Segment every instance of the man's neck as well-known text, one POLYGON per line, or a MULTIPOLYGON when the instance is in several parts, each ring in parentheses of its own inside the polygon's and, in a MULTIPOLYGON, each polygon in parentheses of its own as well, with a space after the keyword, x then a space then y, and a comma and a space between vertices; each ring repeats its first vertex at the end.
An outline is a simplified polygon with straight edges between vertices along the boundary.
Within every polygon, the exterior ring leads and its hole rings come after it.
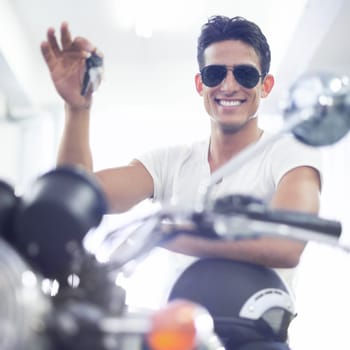
POLYGON ((222 166, 238 153, 248 146, 258 141, 262 135, 263 130, 258 128, 256 122, 253 122, 252 124, 234 133, 224 133, 219 130, 214 130, 212 129, 210 142, 208 156, 208 160, 210 167, 211 172, 213 172, 222 166))

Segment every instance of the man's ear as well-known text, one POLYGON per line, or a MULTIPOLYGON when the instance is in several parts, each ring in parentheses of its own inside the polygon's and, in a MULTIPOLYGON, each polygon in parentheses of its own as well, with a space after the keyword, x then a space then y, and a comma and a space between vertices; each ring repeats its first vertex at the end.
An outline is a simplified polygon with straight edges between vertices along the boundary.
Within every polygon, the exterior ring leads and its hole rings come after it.
POLYGON ((202 96, 203 94, 203 84, 201 78, 200 73, 197 73, 195 76, 195 81, 196 89, 199 95, 202 96))
POLYGON ((262 85, 261 97, 264 98, 268 96, 272 89, 274 85, 274 79, 273 75, 269 74, 267 74, 264 79, 262 85))

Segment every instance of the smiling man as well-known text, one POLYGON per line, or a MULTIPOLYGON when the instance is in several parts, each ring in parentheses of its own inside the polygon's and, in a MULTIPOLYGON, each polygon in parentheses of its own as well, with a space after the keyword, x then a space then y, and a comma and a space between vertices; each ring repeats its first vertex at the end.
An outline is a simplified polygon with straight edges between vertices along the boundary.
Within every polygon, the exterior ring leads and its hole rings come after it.
MULTIPOLYGON (((150 199, 155 201, 176 203, 184 207, 192 208, 198 199, 201 186, 209 180, 211 174, 247 147, 268 137, 268 133, 258 126, 258 112, 260 100, 268 96, 274 85, 274 77, 269 73, 270 59, 270 48, 264 35, 256 24, 240 17, 213 16, 203 25, 198 41, 197 55, 199 71, 195 76, 195 88, 203 100, 205 109, 210 118, 211 131, 206 140, 188 145, 182 145, 150 151, 138 157, 125 166, 106 169, 95 173, 109 201, 111 212, 116 213, 124 212, 143 200, 150 199)), ((317 151, 300 144, 290 136, 285 136, 264 148, 236 171, 223 179, 213 191, 213 197, 218 198, 230 194, 244 194, 267 200, 272 208, 286 209, 317 213, 319 209, 320 179, 320 157, 317 151)), ((92 43, 82 37, 72 38, 67 23, 61 25, 60 45, 52 28, 48 30, 47 37, 41 48, 55 86, 65 103, 66 119, 58 157, 58 165, 74 164, 83 166, 87 171, 94 172, 89 142, 89 122, 92 99, 92 90, 83 97, 80 92, 86 58, 97 50, 92 43)), ((291 273, 298 264, 305 245, 300 242, 274 238, 263 238, 249 241, 225 242, 214 242, 203 239, 181 236, 167 247, 170 264, 174 271, 182 270, 197 257, 220 257, 259 264, 278 269, 279 273, 291 273)))

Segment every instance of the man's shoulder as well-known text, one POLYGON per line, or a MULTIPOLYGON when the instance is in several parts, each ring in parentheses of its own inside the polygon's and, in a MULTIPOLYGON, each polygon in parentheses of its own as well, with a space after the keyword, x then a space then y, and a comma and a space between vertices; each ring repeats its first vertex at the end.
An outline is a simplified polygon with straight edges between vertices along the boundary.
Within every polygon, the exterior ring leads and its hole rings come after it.
POLYGON ((295 166, 298 165, 305 165, 312 166, 318 169, 321 169, 323 156, 320 148, 307 145, 303 143, 294 137, 294 135, 290 133, 286 133, 277 138, 266 148, 265 153, 265 157, 270 160, 274 165, 278 164, 278 166, 287 164, 295 166))
MULTIPOLYGON (((314 153, 318 153, 319 149, 320 148, 313 147, 305 144, 300 141, 291 133, 286 133, 279 136, 280 137, 275 137, 273 141, 269 144, 269 148, 271 148, 271 150, 279 150, 284 151, 286 152, 290 150, 291 151, 295 150, 298 151, 304 151, 314 153)), ((271 132, 265 132, 265 137, 272 137, 274 134, 271 132)))

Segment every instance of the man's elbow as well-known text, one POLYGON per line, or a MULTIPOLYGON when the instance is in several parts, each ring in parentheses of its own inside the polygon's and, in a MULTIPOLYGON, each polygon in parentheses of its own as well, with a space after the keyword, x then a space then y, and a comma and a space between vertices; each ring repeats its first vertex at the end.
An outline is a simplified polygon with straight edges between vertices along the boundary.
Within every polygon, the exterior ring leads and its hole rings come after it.
POLYGON ((298 266, 301 260, 302 255, 305 247, 305 244, 300 242, 293 242, 286 253, 287 254, 283 254, 281 263, 284 265, 280 267, 289 268, 294 268, 298 266))
POLYGON ((293 254, 293 255, 286 258, 284 262, 284 268, 294 268, 298 266, 300 262, 300 255, 293 254))

